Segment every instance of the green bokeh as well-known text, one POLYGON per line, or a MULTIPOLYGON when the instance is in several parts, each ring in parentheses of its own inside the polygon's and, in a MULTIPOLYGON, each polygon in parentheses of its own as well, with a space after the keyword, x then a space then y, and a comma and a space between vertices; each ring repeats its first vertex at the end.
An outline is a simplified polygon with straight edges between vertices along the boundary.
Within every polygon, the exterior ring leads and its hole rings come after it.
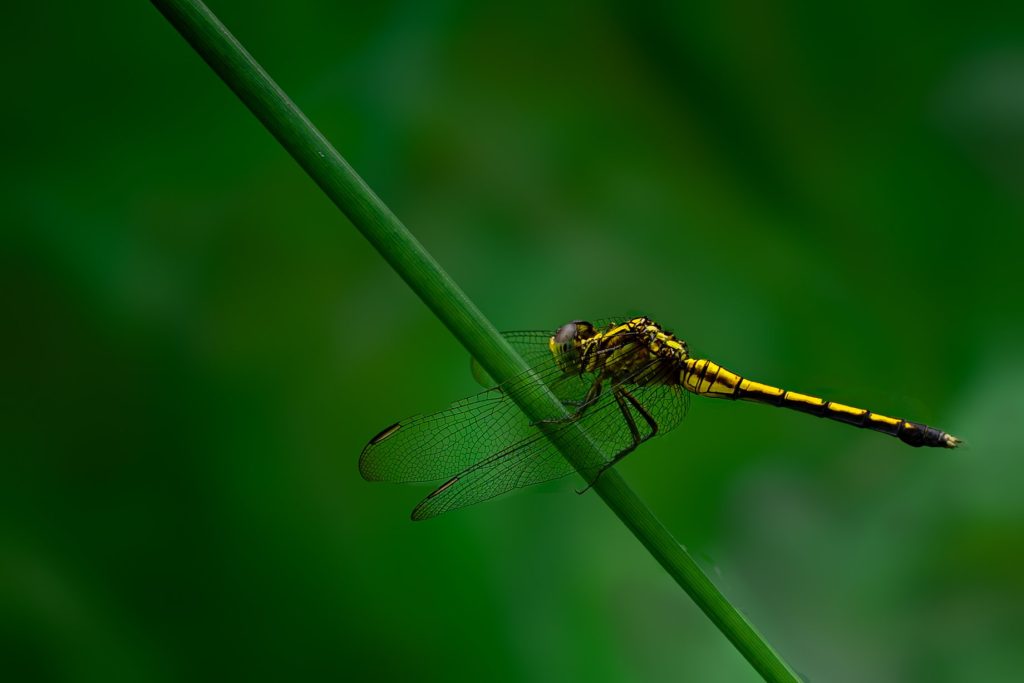
MULTIPOLYGON (((501 329, 552 328, 569 319, 645 311, 713 359, 750 377, 940 426, 968 441, 956 452, 913 451, 893 439, 754 405, 695 400, 685 425, 630 457, 620 470, 790 663, 813 681, 1012 681, 1024 670, 1024 508, 1020 389, 1024 376, 1020 294, 1024 207, 1024 10, 871 3, 844 10, 813 3, 769 10, 735 2, 684 11, 669 3, 377 3, 222 1, 214 10, 501 329)), ((406 517, 426 489, 365 483, 355 465, 366 438, 397 418, 441 407, 475 390, 463 350, 148 3, 22 4, 0 30, 8 95, 4 109, 3 398, 0 470, 0 665, 17 680, 333 679, 451 681, 753 681, 753 671, 593 495, 574 496, 568 479, 418 525, 406 517)))

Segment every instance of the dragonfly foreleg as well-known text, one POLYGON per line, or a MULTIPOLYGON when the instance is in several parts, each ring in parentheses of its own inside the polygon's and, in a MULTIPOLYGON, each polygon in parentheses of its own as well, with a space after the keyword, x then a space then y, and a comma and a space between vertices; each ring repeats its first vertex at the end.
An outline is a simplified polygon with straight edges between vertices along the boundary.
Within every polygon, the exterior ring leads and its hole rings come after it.
POLYGON ((563 423, 575 421, 581 418, 585 411, 599 399, 601 395, 603 383, 603 376, 599 376, 594 380, 582 401, 573 401, 569 400, 563 401, 564 405, 575 407, 575 411, 563 417, 543 419, 532 423, 532 425, 550 423, 563 423))

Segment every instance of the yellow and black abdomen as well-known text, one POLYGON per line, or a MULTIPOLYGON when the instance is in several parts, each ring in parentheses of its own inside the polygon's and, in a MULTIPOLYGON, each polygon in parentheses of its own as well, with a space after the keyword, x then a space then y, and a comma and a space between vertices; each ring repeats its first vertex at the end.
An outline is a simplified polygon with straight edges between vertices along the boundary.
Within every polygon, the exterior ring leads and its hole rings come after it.
POLYGON ((878 414, 873 412, 747 380, 715 363, 704 359, 686 359, 680 375, 680 383, 691 392, 704 396, 733 399, 742 399, 790 409, 891 435, 912 446, 921 446, 955 448, 961 441, 941 430, 921 424, 878 414))

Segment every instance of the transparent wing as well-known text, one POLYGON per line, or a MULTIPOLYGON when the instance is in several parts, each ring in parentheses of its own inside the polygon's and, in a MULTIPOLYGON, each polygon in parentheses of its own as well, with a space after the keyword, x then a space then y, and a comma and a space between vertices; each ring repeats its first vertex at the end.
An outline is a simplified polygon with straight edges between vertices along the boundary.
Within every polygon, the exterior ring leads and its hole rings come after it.
MULTIPOLYGON (((412 519, 422 520, 477 503, 516 489, 563 477, 575 471, 550 439, 534 427, 534 435, 463 470, 424 499, 413 511, 412 519)), ((553 430, 562 434, 560 440, 576 450, 585 440, 596 446, 599 459, 581 473, 591 483, 618 454, 635 447, 636 440, 613 388, 609 388, 577 421, 558 424, 553 430)), ((631 389, 624 387, 652 417, 661 434, 676 426, 686 413, 688 394, 677 386, 653 385, 631 389)), ((654 430, 637 408, 625 400, 625 410, 629 411, 639 433, 640 443, 654 435, 654 430)))
MULTIPOLYGON (((530 330, 528 331, 519 331, 501 332, 502 335, 530 367, 546 367, 551 361, 551 353, 548 343, 553 332, 548 331, 530 330)), ((493 387, 496 383, 477 361, 471 357, 471 370, 474 378, 482 387, 493 387)))
MULTIPOLYGON (((502 385, 457 402, 448 409, 437 413, 412 417, 389 427, 373 438, 363 451, 360 458, 360 471, 365 479, 401 482, 432 481, 450 477, 491 455, 538 436, 538 430, 506 394, 511 388, 532 381, 534 374, 564 402, 581 401, 593 380, 593 375, 564 374, 549 354, 536 363, 532 369, 502 385)), ((526 394, 542 391, 539 387, 533 386, 526 394)))
MULTIPOLYGON (((437 413, 413 417, 386 428, 369 442, 360 458, 360 471, 365 479, 403 482, 449 480, 418 505, 412 518, 423 519, 497 496, 510 490, 565 476, 575 471, 546 436, 523 413, 507 394, 512 387, 530 382, 527 395, 541 390, 532 383, 535 375, 561 400, 570 414, 578 409, 597 377, 592 373, 564 373, 555 363, 548 348, 549 332, 526 331, 503 334, 533 369, 501 385, 453 404, 449 409, 437 413)), ((595 477, 615 456, 654 434, 653 422, 659 434, 668 431, 684 417, 689 395, 678 387, 643 383, 650 367, 639 367, 631 378, 627 378, 614 388, 607 381, 598 400, 588 407, 575 423, 557 423, 549 428, 564 433, 562 439, 572 444, 586 438, 595 445, 600 458, 588 471, 595 477), (626 392, 634 400, 626 400, 621 392, 626 392)))

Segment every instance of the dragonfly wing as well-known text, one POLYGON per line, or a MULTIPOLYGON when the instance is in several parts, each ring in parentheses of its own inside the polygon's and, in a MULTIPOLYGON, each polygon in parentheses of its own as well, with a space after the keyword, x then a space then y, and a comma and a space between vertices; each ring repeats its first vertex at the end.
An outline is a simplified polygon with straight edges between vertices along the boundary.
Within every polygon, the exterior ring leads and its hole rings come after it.
MULTIPOLYGON (((421 502, 413 512, 413 520, 422 520, 477 503, 516 489, 563 477, 573 472, 574 468, 559 451, 554 442, 534 427, 532 436, 503 451, 497 452, 452 477, 421 502)), ((596 402, 585 410, 578 420, 555 423, 549 430, 559 434, 558 440, 578 453, 589 452, 596 455, 596 460, 583 466, 582 477, 591 482, 616 455, 634 445, 634 436, 612 391, 607 388, 596 402)), ((644 407, 658 423, 660 433, 677 424, 685 408, 684 399, 671 387, 659 385, 636 388, 631 392, 644 407)), ((642 440, 651 437, 653 430, 631 405, 627 403, 627 409, 631 410, 642 440)))
MULTIPOLYGON (((529 331, 513 331, 500 333, 530 367, 541 368, 553 365, 553 359, 548 343, 552 333, 547 331, 533 330, 529 331)), ((471 370, 474 378, 482 387, 493 387, 496 383, 478 362, 475 358, 471 358, 471 370)))
POLYGON ((579 452, 594 453, 594 462, 586 464, 581 474, 591 482, 615 456, 656 433, 666 432, 679 422, 686 410, 688 394, 678 386, 643 382, 653 365, 638 368, 632 377, 623 378, 615 387, 627 391, 633 400, 621 400, 622 394, 605 381, 602 393, 588 407, 581 404, 598 377, 593 373, 565 373, 554 361, 547 348, 547 332, 517 332, 504 334, 533 368, 502 385, 463 400, 438 413, 413 417, 381 431, 365 448, 360 459, 360 471, 365 479, 404 482, 448 480, 417 506, 412 518, 424 519, 494 497, 511 490, 565 476, 574 470, 544 433, 530 421, 510 397, 514 388, 526 383, 525 396, 543 390, 535 385, 538 378, 564 405, 568 413, 581 411, 577 420, 549 424, 547 431, 563 432, 558 441, 579 452))
MULTIPOLYGON (((437 413, 412 417, 389 427, 374 437, 364 449, 360 458, 360 472, 366 480, 403 482, 434 481, 450 477, 494 454, 505 451, 512 446, 536 437, 540 433, 507 394, 512 385, 532 382, 535 376, 564 400, 577 400, 585 394, 588 387, 586 376, 566 376, 550 358, 546 362, 514 378, 507 383, 457 402, 448 409, 437 413)), ((540 390, 538 386, 527 390, 527 394, 540 390)))
POLYGON ((487 460, 458 474, 421 501, 413 511, 412 519, 417 521, 430 518, 451 510, 471 505, 497 496, 514 489, 563 477, 573 472, 573 467, 558 451, 548 438, 535 429, 535 435, 505 452, 496 454, 487 460))

